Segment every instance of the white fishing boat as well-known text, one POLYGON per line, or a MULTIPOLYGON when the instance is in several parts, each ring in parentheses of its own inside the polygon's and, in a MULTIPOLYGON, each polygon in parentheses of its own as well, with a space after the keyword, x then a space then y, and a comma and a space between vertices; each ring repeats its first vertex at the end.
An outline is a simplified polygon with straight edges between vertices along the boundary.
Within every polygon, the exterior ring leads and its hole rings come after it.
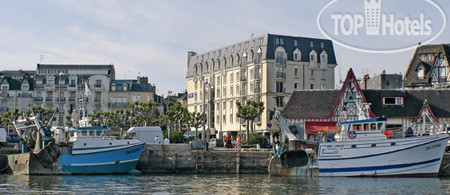
POLYGON ((382 119, 367 119, 345 122, 341 122, 339 132, 336 136, 336 141, 320 143, 318 149, 318 164, 320 176, 437 176, 442 159, 445 147, 449 138, 448 134, 440 134, 424 136, 419 136, 392 138, 393 133, 389 130, 386 130, 386 120, 382 119))

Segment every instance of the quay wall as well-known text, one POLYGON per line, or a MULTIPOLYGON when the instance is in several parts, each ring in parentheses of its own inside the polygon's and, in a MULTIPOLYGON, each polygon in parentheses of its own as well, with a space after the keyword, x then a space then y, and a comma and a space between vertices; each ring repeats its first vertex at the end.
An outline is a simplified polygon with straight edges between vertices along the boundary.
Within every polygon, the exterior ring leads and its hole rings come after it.
POLYGON ((251 151, 225 150, 227 149, 215 150, 212 147, 209 151, 201 150, 193 150, 190 144, 147 144, 137 164, 137 170, 138 170, 144 173, 173 173, 177 172, 192 173, 255 173, 268 174, 268 164, 272 153, 268 151, 251 151))
POLYGON ((450 153, 446 153, 448 152, 444 153, 440 168, 439 172, 439 176, 450 176, 450 153))

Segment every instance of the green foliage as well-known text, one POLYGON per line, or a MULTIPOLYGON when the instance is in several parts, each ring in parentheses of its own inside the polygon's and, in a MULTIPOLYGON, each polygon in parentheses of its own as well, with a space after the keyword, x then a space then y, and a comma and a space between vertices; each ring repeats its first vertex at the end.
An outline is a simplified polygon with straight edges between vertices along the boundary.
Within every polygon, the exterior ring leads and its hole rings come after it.
POLYGON ((133 126, 146 126, 157 125, 160 114, 158 107, 159 107, 159 104, 155 102, 150 101, 148 102, 135 102, 130 104, 129 107, 131 114, 132 121, 133 126))
POLYGON ((195 128, 195 138, 197 141, 197 134, 198 128, 199 128, 205 124, 206 120, 206 115, 205 113, 193 112, 192 114, 191 112, 188 120, 188 124, 189 123, 191 127, 195 128))
POLYGON ((238 108, 237 117, 238 117, 245 120, 246 122, 246 141, 249 142, 249 140, 250 130, 248 129, 252 127, 251 132, 253 132, 253 123, 256 118, 260 117, 262 113, 264 110, 264 105, 262 102, 258 102, 249 100, 247 100, 245 105, 243 105, 239 102, 236 102, 238 108))
POLYGON ((266 140, 267 138, 261 134, 257 133, 251 133, 250 136, 248 144, 260 144, 260 147, 266 147, 267 142, 266 140))
POLYGON ((174 131, 172 134, 171 138, 170 136, 170 142, 173 143, 184 143, 184 136, 182 131, 174 131))

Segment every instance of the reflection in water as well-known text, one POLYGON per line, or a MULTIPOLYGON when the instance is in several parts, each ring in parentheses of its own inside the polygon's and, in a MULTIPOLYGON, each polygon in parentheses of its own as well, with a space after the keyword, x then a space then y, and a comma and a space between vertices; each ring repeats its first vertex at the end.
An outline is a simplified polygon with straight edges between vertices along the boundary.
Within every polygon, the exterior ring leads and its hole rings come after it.
POLYGON ((285 194, 450 194, 450 178, 363 178, 329 177, 314 178, 306 177, 299 178, 291 177, 271 177, 267 175, 211 175, 207 174, 197 175, 181 175, 177 174, 159 175, 142 175, 138 174, 136 175, 64 176, 24 176, 4 175, 0 176, 0 194, 21 194, 52 193, 56 194, 65 193, 76 193, 91 194, 95 193, 108 194, 126 193, 139 194, 151 194, 155 193, 174 194, 186 193, 193 194, 285 194))

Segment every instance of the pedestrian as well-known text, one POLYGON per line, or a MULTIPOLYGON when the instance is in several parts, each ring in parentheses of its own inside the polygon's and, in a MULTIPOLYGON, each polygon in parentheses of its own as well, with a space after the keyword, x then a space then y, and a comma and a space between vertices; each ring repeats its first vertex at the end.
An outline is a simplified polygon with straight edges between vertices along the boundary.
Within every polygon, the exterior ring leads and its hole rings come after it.
POLYGON ((159 138, 157 134, 154 138, 154 144, 159 144, 159 138))
POLYGON ((169 144, 170 142, 169 138, 165 138, 164 140, 164 144, 169 144))
POLYGON ((240 149, 241 145, 241 135, 239 135, 237 139, 237 148, 240 149))

